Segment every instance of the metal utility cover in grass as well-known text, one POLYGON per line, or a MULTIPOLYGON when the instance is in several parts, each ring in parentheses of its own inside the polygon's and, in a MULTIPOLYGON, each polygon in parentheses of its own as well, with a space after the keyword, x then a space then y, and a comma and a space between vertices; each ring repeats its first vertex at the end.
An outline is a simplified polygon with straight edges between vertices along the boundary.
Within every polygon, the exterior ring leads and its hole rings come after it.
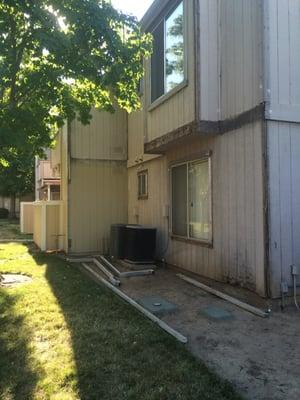
POLYGON ((217 320, 232 320, 234 319, 234 315, 229 311, 225 309, 217 307, 211 306, 209 306, 204 308, 199 312, 205 316, 210 319, 217 320))
POLYGON ((177 305, 168 301, 161 297, 157 296, 152 296, 148 297, 145 297, 138 300, 137 301, 138 303, 148 310, 154 314, 158 314, 160 315, 169 313, 173 312, 177 310, 177 305))

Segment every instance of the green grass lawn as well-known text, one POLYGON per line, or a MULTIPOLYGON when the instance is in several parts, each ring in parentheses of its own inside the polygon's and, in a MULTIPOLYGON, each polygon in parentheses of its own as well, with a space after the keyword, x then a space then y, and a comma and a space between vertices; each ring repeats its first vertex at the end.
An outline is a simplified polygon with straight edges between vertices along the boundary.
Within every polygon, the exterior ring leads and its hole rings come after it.
POLYGON ((170 399, 205 400, 240 399, 230 385, 222 381, 191 355, 186 348, 138 313, 106 289, 96 284, 73 266, 68 265, 56 257, 29 250, 25 245, 10 243, 0 245, 0 272, 21 273, 32 277, 33 281, 22 286, 8 289, 0 288, 0 400, 49 399, 53 400, 80 399, 111 400, 115 399, 158 400, 170 399))
POLYGON ((0 219, 0 239, 9 240, 13 239, 17 240, 24 239, 31 239, 32 235, 21 234, 20 231, 20 225, 18 220, 0 219))

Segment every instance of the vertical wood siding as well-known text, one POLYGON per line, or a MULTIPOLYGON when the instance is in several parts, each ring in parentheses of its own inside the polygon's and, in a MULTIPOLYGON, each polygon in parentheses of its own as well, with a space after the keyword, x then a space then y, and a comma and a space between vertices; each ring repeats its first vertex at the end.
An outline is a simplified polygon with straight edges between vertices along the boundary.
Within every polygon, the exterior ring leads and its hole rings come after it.
POLYGON ((270 119, 295 122, 300 122, 300 22, 300 0, 265 0, 265 39, 266 45, 265 60, 266 89, 267 109, 267 117, 270 119))
POLYGON ((144 162, 159 157, 156 155, 144 154, 145 117, 145 111, 141 110, 128 115, 128 167, 136 166, 144 162))
POLYGON ((89 252, 99 252, 104 253, 108 251, 109 243, 110 225, 113 223, 127 223, 127 174, 126 161, 109 161, 93 160, 89 161, 79 160, 71 160, 71 180, 69 184, 69 239, 71 239, 71 246, 68 250, 72 253, 89 252))
POLYGON ((71 124, 71 157, 80 159, 125 160, 127 159, 127 115, 125 111, 118 110, 113 114, 105 111, 93 110, 92 114, 93 118, 90 124, 85 126, 76 121, 71 124))
POLYGON ((71 124, 69 135, 70 148, 68 196, 67 200, 68 208, 68 226, 69 252, 73 253, 88 252, 107 252, 109 248, 109 241, 110 227, 112 223, 127 222, 127 114, 123 111, 118 110, 113 115, 107 112, 94 110, 91 124, 85 127, 77 121, 71 124))
POLYGON ((42 211, 42 206, 38 205, 35 205, 34 208, 34 214, 33 233, 33 239, 36 245, 40 248, 42 247, 42 232, 43 228, 42 223, 43 218, 42 211))
POLYGON ((220 106, 219 102, 220 90, 220 64, 219 49, 220 42, 219 27, 220 25, 219 0, 198 0, 198 16, 199 26, 197 32, 197 44, 199 56, 197 62, 197 68, 199 80, 198 84, 199 90, 197 94, 199 97, 199 105, 200 119, 215 121, 220 119, 220 106))
POLYGON ((149 181, 149 200, 137 201, 137 174, 138 168, 132 168, 129 173, 129 221, 158 226, 160 242, 159 253, 163 250, 167 241, 167 222, 163 215, 164 205, 170 205, 169 192, 169 177, 168 166, 171 162, 212 150, 213 218, 213 236, 214 244, 212 249, 193 244, 170 239, 167 254, 167 261, 171 264, 213 279, 239 283, 265 296, 264 229, 262 134, 262 123, 258 122, 221 136, 202 138, 195 138, 170 150, 164 158, 152 161, 143 165, 143 169, 148 167, 149 181))
POLYGON ((300 124, 268 121, 268 143, 269 165, 269 193, 270 243, 271 287, 273 297, 280 296, 280 283, 283 281, 292 286, 291 267, 292 264, 300 264, 300 176, 299 171, 300 149, 300 124))
POLYGON ((157 227, 158 231, 157 240, 157 257, 163 257, 163 252, 167 245, 168 220, 164 215, 164 207, 168 205, 167 195, 168 187, 168 174, 167 161, 165 157, 161 158, 144 163, 139 166, 128 169, 128 218, 130 223, 139 223, 151 226, 157 227), (138 200, 138 189, 137 184, 138 176, 138 172, 147 169, 148 171, 148 200, 138 200))
POLYGON ((59 248, 61 231, 60 230, 60 221, 61 205, 59 204, 51 205, 48 203, 49 204, 46 208, 46 244, 47 250, 56 250, 59 248))
POLYGON ((221 119, 225 119, 251 109, 263 101, 263 93, 262 72, 263 68, 262 51, 263 42, 262 11, 262 0, 220 0, 220 43, 221 63, 221 119))
POLYGON ((69 192, 68 184, 70 171, 69 164, 68 127, 66 123, 61 130, 59 136, 59 140, 61 153, 60 158, 61 183, 60 192, 61 205, 60 224, 60 233, 64 236, 61 236, 60 241, 60 247, 66 252, 68 252, 68 221, 69 217, 68 212, 68 206, 69 192))
POLYGON ((34 203, 30 202, 21 202, 20 205, 20 229, 21 233, 32 234, 33 234, 34 228, 34 203))
POLYGON ((145 131, 144 118, 144 111, 139 111, 133 113, 128 116, 128 159, 130 163, 134 163, 138 161, 144 154, 144 135, 145 131))

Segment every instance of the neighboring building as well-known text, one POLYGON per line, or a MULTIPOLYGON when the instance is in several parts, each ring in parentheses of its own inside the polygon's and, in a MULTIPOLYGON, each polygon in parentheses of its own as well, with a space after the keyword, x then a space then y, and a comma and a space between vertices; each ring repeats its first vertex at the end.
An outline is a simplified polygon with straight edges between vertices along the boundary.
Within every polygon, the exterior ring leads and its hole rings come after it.
MULTIPOLYGON (((23 202, 30 202, 33 200, 34 196, 33 192, 32 194, 28 194, 26 195, 20 197, 22 198, 17 197, 15 200, 15 208, 16 216, 19 217, 20 213, 20 203, 23 202)), ((0 196, 0 208, 6 208, 10 213, 11 209, 11 201, 12 201, 10 197, 0 196)))
POLYGON ((42 159, 36 156, 35 163, 35 189, 36 193, 35 195, 37 201, 42 200, 47 201, 56 200, 60 200, 60 171, 56 168, 51 165, 51 152, 49 149, 45 152, 46 158, 42 159))
POLYGON ((156 0, 142 19, 142 27, 154 35, 154 50, 151 60, 145 62, 145 74, 142 97, 143 110, 128 116, 119 110, 114 114, 95 111, 91 125, 83 127, 77 121, 62 130, 56 150, 52 153, 60 169, 62 182, 59 227, 60 247, 71 253, 106 252, 108 248, 110 224, 116 222, 138 223, 158 227, 157 259, 165 259, 167 263, 209 278, 243 286, 265 297, 280 297, 282 284, 292 285, 291 264, 300 264, 300 252, 298 244, 300 237, 300 173, 297 169, 300 152, 300 0, 186 0, 180 1, 156 0))

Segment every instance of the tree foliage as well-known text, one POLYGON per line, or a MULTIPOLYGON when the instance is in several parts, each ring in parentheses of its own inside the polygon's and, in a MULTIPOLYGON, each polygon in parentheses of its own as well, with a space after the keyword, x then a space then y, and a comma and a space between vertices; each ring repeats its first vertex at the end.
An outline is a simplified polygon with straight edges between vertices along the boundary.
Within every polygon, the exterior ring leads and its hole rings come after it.
POLYGON ((90 112, 92 106, 112 111, 115 104, 129 111, 139 108, 138 83, 143 74, 141 59, 148 56, 151 50, 151 37, 142 33, 136 19, 116 11, 107 0, 0 0, 0 162, 6 167, 18 156, 28 154, 42 154, 44 148, 49 146, 56 131, 66 119, 71 120, 77 117, 83 123, 88 123, 91 117, 90 112))
POLYGON ((5 196, 21 196, 28 193, 32 193, 34 190, 34 167, 35 159, 33 154, 24 151, 14 152, 10 151, 5 157, 8 161, 8 165, 4 166, 0 164, 0 195, 5 196))

